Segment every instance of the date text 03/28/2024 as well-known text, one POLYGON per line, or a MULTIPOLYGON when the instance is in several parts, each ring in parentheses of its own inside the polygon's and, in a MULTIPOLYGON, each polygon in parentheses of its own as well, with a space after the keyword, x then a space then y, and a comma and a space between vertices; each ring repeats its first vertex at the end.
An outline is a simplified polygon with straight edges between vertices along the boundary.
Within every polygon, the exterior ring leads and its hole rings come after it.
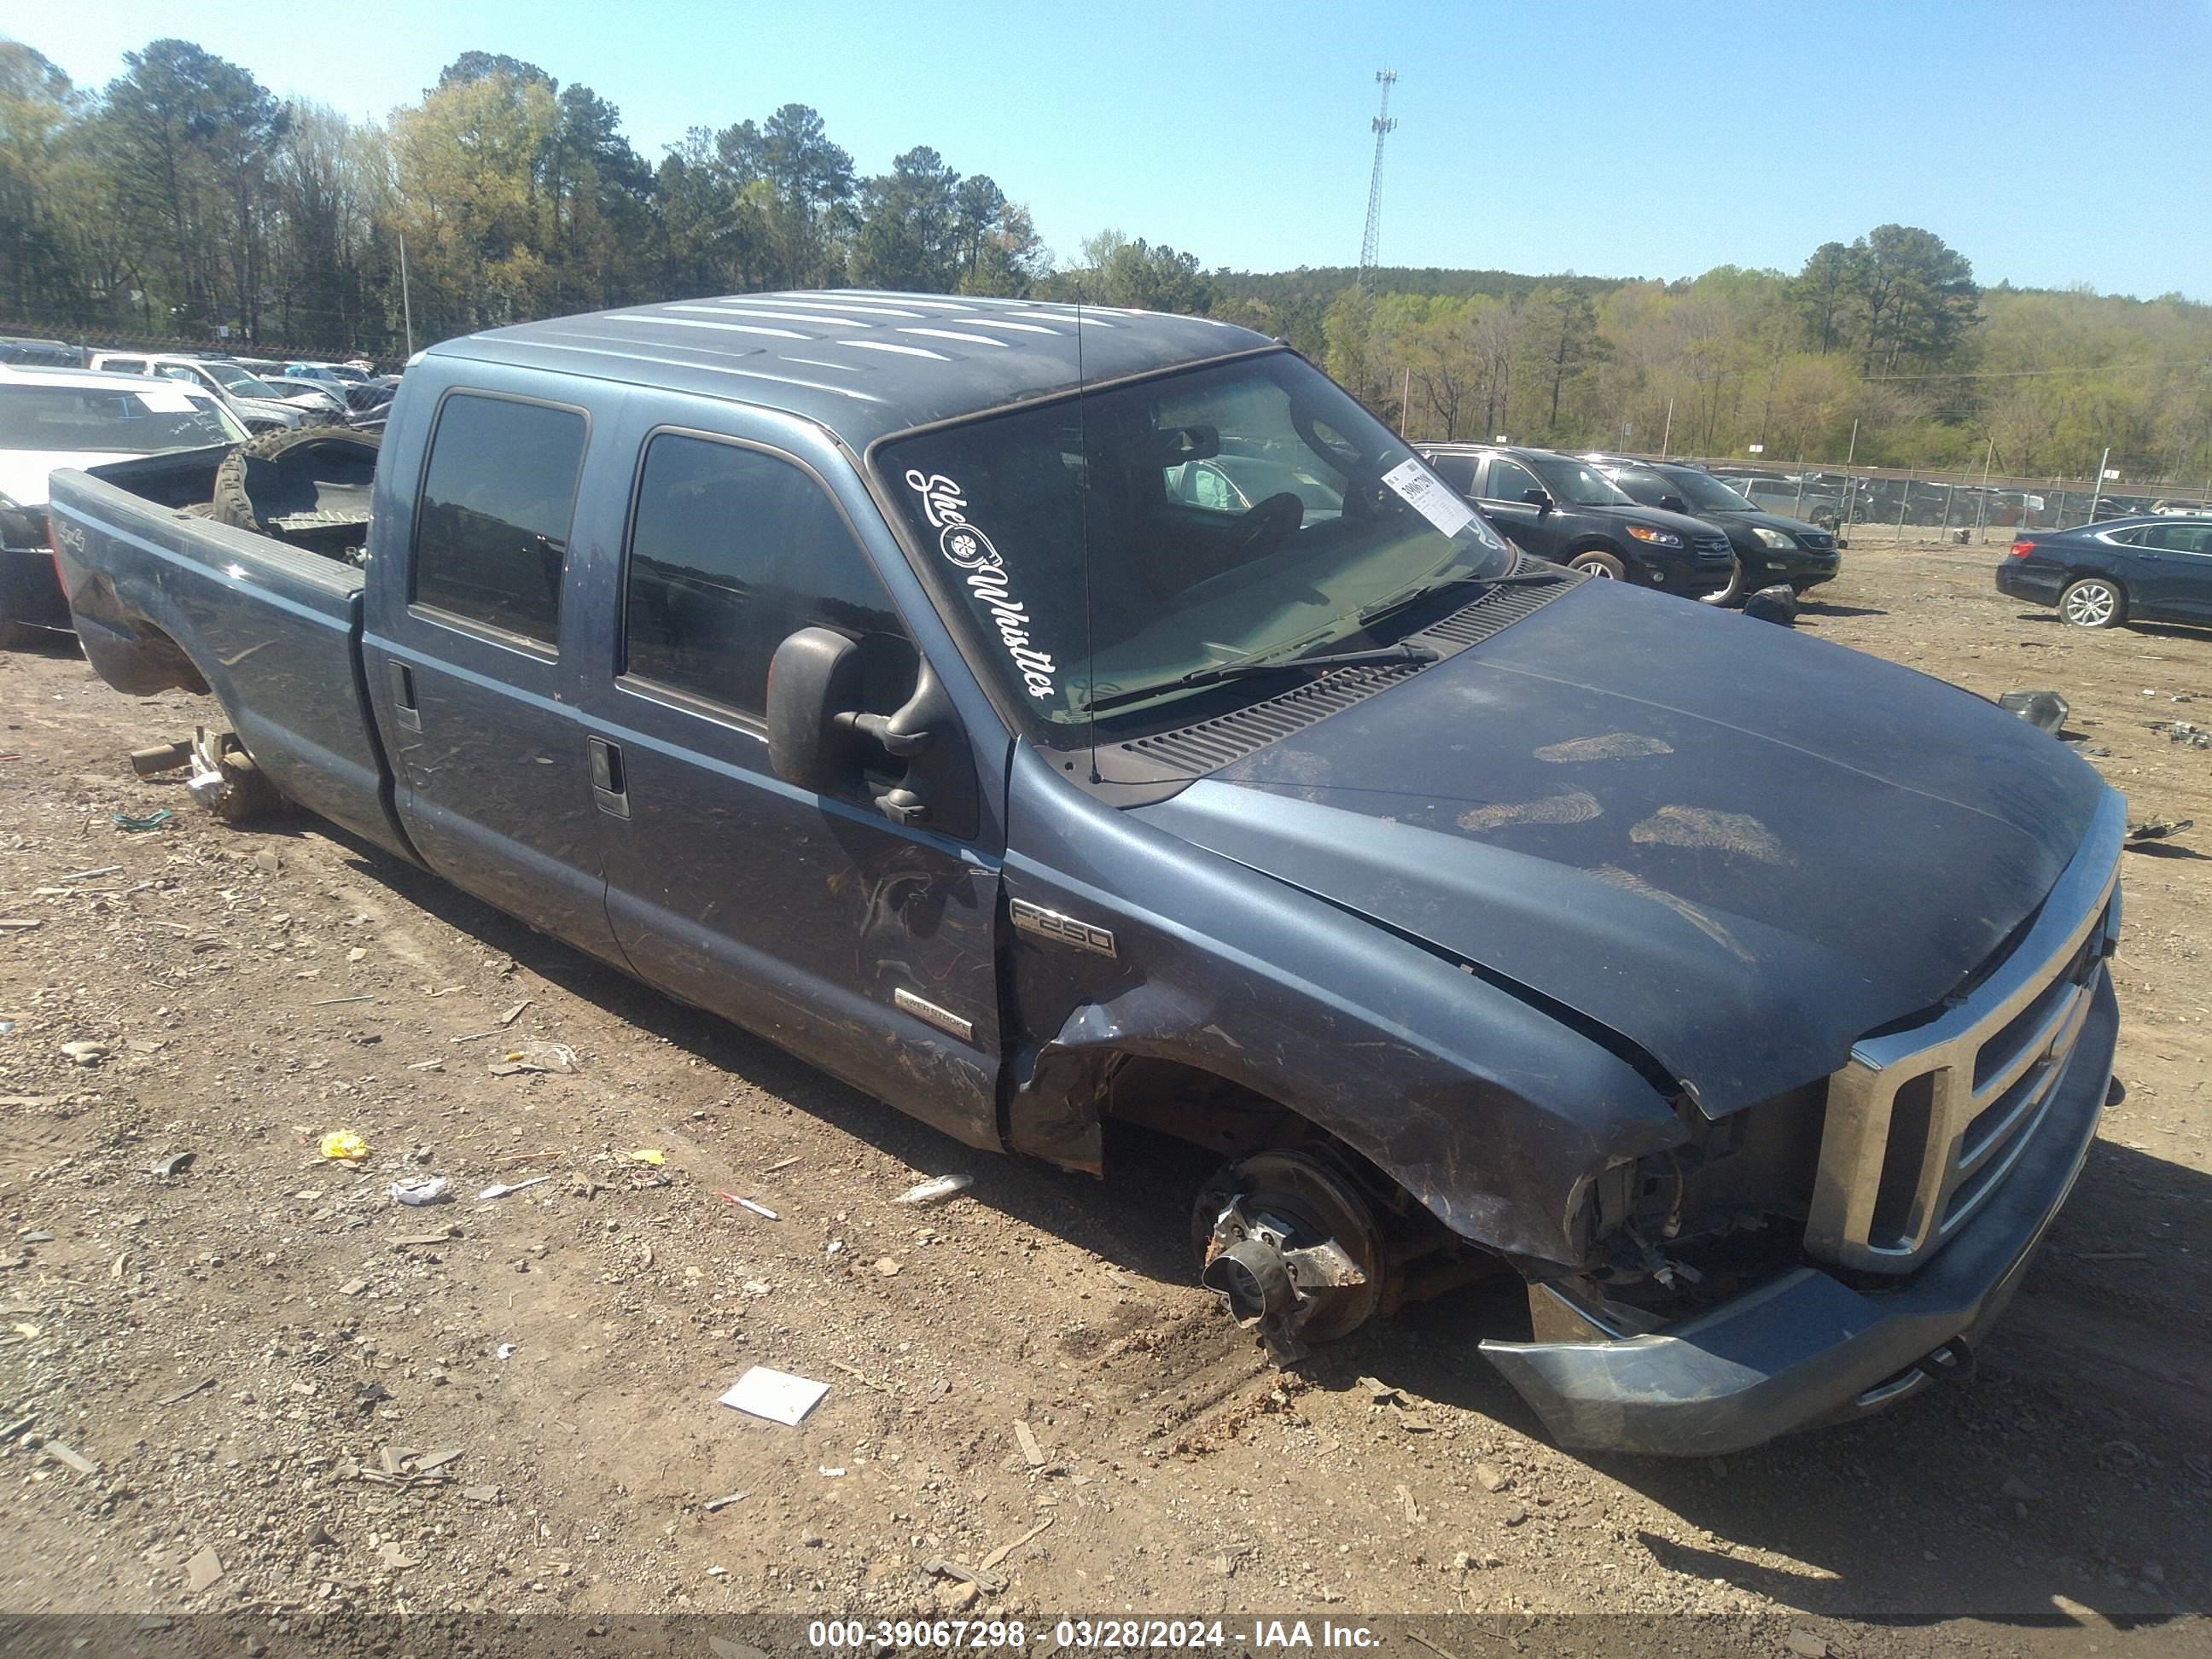
POLYGON ((1267 1650, 1365 1650, 1378 1644, 1375 1634, 1364 1625, 1300 1620, 1239 1620, 1235 1629, 1221 1620, 1105 1619, 1060 1620, 1050 1626, 1017 1620, 815 1620, 807 1626, 808 1644, 817 1649, 876 1648, 968 1650, 1018 1650, 1049 1641, 1053 1648, 1103 1651, 1220 1648, 1228 1645, 1267 1650))

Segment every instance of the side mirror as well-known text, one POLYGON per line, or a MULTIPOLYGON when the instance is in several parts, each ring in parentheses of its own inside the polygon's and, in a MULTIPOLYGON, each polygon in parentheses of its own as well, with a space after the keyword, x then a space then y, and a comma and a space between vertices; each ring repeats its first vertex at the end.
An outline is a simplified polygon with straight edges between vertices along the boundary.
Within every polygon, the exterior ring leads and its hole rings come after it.
POLYGON ((894 823, 926 828, 955 838, 972 836, 978 829, 979 801, 973 758, 949 696, 925 657, 919 659, 914 690, 901 707, 889 714, 867 712, 860 646, 831 629, 809 627, 787 636, 771 659, 766 697, 770 763, 778 777, 811 793, 868 802, 894 823))
POLYGON ((839 722, 839 715, 859 711, 863 702, 863 675, 858 644, 846 636, 822 628, 799 629, 781 642, 772 657, 767 684, 766 711, 771 765, 779 778, 817 795, 857 794, 861 779, 861 757, 851 730, 839 722))
POLYGON ((1677 495, 1662 495, 1657 504, 1660 510, 1686 514, 1688 511, 1687 505, 1684 498, 1677 495))
POLYGON ((1552 507, 1553 502, 1548 492, 1540 487, 1523 491, 1522 499, 1524 503, 1535 507, 1540 512, 1547 512, 1552 507))

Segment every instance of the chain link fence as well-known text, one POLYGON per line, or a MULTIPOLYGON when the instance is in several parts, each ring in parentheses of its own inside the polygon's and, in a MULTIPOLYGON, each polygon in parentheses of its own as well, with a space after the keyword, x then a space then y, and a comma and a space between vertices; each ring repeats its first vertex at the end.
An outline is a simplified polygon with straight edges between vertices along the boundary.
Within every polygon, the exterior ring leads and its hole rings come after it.
POLYGON ((2067 529, 2105 520, 2166 511, 2212 512, 2212 480, 2146 482, 2079 477, 2042 478, 1984 475, 1979 471, 1847 466, 1833 463, 1796 462, 1763 467, 1738 456, 1706 458, 1674 456, 1673 462, 1704 466, 1764 509, 1828 526, 1859 545, 1948 541, 1962 545, 2009 539, 2019 531, 2067 529))
POLYGON ((402 366, 402 359, 328 346, 309 349, 243 338, 108 330, 63 329, 0 319, 0 343, 22 342, 58 345, 81 359, 88 352, 116 351, 244 357, 269 362, 296 361, 343 362, 368 356, 382 374, 394 372, 402 366))

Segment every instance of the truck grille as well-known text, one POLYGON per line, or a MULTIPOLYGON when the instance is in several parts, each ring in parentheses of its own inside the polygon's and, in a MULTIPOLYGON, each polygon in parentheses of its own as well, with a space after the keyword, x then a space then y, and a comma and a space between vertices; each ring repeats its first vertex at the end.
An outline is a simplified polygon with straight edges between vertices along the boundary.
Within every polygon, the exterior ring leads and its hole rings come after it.
POLYGON ((1841 1267, 1889 1273, 1910 1273, 1958 1230, 1997 1188, 2041 1126, 2087 1016, 2119 929, 2118 861, 2124 826, 2124 803, 2108 792, 2081 847, 2020 941, 1974 987, 1932 1019, 1910 1029, 1863 1039, 1829 1083, 1825 1126, 1805 1243, 1809 1252, 1841 1267))

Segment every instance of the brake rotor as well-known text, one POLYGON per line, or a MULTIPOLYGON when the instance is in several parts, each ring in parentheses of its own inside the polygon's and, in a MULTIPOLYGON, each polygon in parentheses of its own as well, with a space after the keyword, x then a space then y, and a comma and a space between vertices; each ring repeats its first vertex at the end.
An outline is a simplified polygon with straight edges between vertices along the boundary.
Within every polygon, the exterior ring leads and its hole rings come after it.
POLYGON ((1239 1324, 1257 1328, 1279 1359, 1296 1358, 1304 1343, 1328 1341, 1346 1335, 1388 1305, 1389 1261, 1382 1227, 1368 1201, 1351 1179, 1324 1159, 1297 1151, 1270 1151, 1225 1165, 1201 1190, 1194 1210, 1192 1235, 1204 1282, 1222 1295, 1239 1324))

